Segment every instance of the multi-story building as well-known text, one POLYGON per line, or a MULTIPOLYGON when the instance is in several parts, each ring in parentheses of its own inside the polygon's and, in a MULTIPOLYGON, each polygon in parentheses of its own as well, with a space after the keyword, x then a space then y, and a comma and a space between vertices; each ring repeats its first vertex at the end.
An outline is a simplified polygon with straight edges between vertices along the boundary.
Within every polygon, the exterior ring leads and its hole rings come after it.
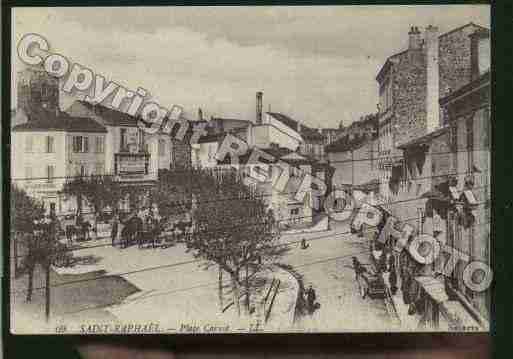
POLYGON ((477 32, 490 33, 486 28, 470 23, 440 35, 437 27, 429 26, 424 30, 424 37, 417 27, 411 27, 409 34, 409 44, 406 50, 390 56, 380 70, 376 78, 379 86, 379 142, 380 192, 387 201, 392 202, 399 200, 398 192, 404 183, 396 179, 404 177, 406 167, 399 146, 436 130, 446 123, 447 117, 438 104, 439 98, 471 81, 471 35, 477 32))
POLYGON ((92 119, 87 118, 73 117, 66 114, 47 111, 32 112, 25 123, 14 126, 11 133, 11 180, 14 184, 23 188, 31 195, 42 200, 46 210, 58 214, 72 211, 77 206, 73 199, 66 199, 60 193, 67 178, 77 175, 103 174, 105 167, 105 141, 107 134, 106 128, 92 119))
POLYGON ((325 142, 324 141, 325 146, 329 145, 335 142, 341 138, 344 134, 345 133, 343 125, 341 121, 339 128, 321 128, 320 131, 323 136, 324 136, 325 142))
MULTIPOLYGON (((417 233, 429 234, 446 248, 453 248, 467 255, 470 261, 490 262, 489 211, 490 182, 489 103, 489 68, 490 64, 489 31, 471 24, 438 37, 439 45, 433 45, 440 50, 438 78, 440 85, 455 85, 443 96, 437 91, 439 106, 429 106, 429 93, 430 79, 428 70, 426 84, 418 90, 426 89, 426 100, 420 102, 418 123, 398 120, 397 109, 403 106, 399 103, 394 106, 385 121, 396 122, 406 127, 393 128, 392 135, 397 136, 387 148, 402 152, 397 172, 393 165, 387 188, 398 203, 389 205, 390 211, 403 222, 407 222, 415 228, 417 233), (449 73, 450 63, 442 54, 446 52, 452 59, 455 73, 449 73)), ((464 284, 463 274, 467 261, 459 261, 449 279, 445 280, 442 272, 450 253, 444 253, 433 263, 405 273, 420 286, 421 325, 431 329, 446 329, 452 325, 458 325, 488 328, 490 301, 490 291, 474 292, 464 284)), ((419 31, 413 27, 410 36, 417 36, 419 31)), ((428 34, 428 42, 435 40, 434 34, 428 34)), ((417 114, 413 108, 410 116, 417 114)))
MULTIPOLYGON (((196 144, 191 144, 191 162, 194 167, 215 168, 234 167, 226 161, 219 162, 216 158, 216 154, 228 132, 247 143, 249 148, 248 155, 255 147, 272 155, 273 161, 268 162, 270 174, 266 181, 257 181, 250 176, 245 176, 247 185, 256 186, 263 195, 278 220, 285 225, 303 225, 311 223, 315 209, 322 208, 324 196, 318 196, 310 189, 305 197, 299 201, 296 197, 296 193, 299 189, 300 183, 309 189, 312 185, 303 183, 305 178, 309 179, 308 175, 314 176, 324 181, 327 185, 329 194, 333 172, 331 167, 323 161, 319 161, 316 157, 323 157, 323 151, 318 149, 323 147, 324 137, 319 135, 318 131, 306 127, 287 116, 268 111, 262 119, 261 102, 261 93, 257 93, 257 115, 255 124, 249 121, 213 118, 207 125, 207 135, 200 138, 196 144), (288 180, 284 189, 273 186, 273 180, 282 173, 283 168, 278 165, 279 160, 287 164, 286 168, 288 180)), ((246 163, 250 155, 240 157, 238 169, 244 173, 250 174, 252 164, 246 163)))
MULTIPOLYGON (((450 136, 451 166, 456 174, 452 179, 452 185, 449 189, 454 204, 448 208, 447 221, 447 244, 468 255, 470 261, 479 261, 490 265, 491 259, 490 227, 491 215, 490 199, 491 190, 490 185, 491 151, 490 130, 491 126, 490 109, 490 62, 489 37, 487 32, 477 32, 472 38, 472 55, 473 61, 472 82, 455 90, 439 101, 446 113, 450 136)), ((452 275, 447 281, 450 296, 461 303, 483 327, 487 328, 490 319, 491 301, 491 291, 473 292, 463 281, 464 262, 459 262, 452 275)))
MULTIPOLYGON (((170 136, 162 134, 148 135, 138 127, 137 118, 99 104, 94 104, 84 101, 75 101, 64 113, 59 110, 59 81, 42 71, 28 69, 18 74, 18 107, 15 115, 17 125, 12 128, 13 149, 12 154, 13 181, 22 182, 21 179, 28 178, 27 182, 31 184, 32 192, 40 197, 59 213, 70 211, 78 206, 71 197, 66 200, 58 194, 65 180, 76 176, 103 175, 111 175, 124 185, 152 186, 158 177, 158 171, 179 165, 190 165, 190 149, 180 141, 172 142, 170 136), (44 184, 37 178, 47 179, 44 184)), ((130 201, 125 198, 121 207, 127 210, 130 206, 130 201)), ((132 192, 127 189, 127 196, 132 192)))
MULTIPOLYGON (((338 140, 327 146, 325 150, 327 154, 329 164, 335 169, 333 177, 333 185, 342 188, 352 188, 355 186, 370 185, 377 186, 377 156, 378 138, 377 134, 378 122, 378 118, 376 114, 372 114, 360 118, 360 120, 354 122, 349 126, 342 129, 338 140)), ((377 191, 378 187, 373 190, 377 191)))

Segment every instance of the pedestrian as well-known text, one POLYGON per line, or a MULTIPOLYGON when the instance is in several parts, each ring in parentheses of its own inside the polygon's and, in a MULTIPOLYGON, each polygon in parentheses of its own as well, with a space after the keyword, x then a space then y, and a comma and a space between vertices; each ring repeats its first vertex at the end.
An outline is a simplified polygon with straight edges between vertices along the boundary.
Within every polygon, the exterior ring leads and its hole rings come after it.
POLYGON ((115 245, 115 242, 118 234, 119 220, 119 218, 117 214, 116 213, 113 217, 111 231, 111 235, 112 247, 116 246, 115 245))
POLYGON ((309 314, 311 314, 313 313, 315 309, 316 293, 312 286, 313 285, 310 285, 306 292, 307 302, 307 306, 309 314))
POLYGON ((367 270, 360 262, 357 258, 353 256, 352 259, 353 264, 353 268, 355 271, 355 279, 358 281, 361 275, 367 271, 367 270))
POLYGON ((310 245, 311 244, 306 244, 306 240, 304 237, 301 241, 301 249, 307 249, 310 245))
POLYGON ((355 279, 357 283, 362 298, 365 298, 367 294, 367 289, 365 280, 364 275, 367 271, 367 269, 360 262, 357 258, 353 256, 352 259, 353 264, 353 268, 355 272, 355 279))

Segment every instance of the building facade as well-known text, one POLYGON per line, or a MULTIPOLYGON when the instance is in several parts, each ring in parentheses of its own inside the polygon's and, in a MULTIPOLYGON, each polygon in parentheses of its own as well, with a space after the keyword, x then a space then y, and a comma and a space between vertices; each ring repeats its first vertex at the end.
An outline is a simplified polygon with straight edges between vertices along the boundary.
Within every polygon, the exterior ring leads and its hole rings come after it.
POLYGON ((105 143, 107 132, 105 128, 91 119, 72 117, 62 113, 58 115, 52 112, 41 111, 37 113, 33 112, 27 122, 14 126, 11 132, 11 179, 14 184, 24 189, 31 195, 42 201, 48 213, 52 212, 58 214, 72 212, 76 206, 74 199, 69 199, 59 193, 68 178, 76 176, 103 174, 105 166, 105 143))
POLYGON ((397 176, 401 177, 405 172, 405 163, 399 146, 432 132, 445 125, 447 117, 439 105, 439 98, 471 81, 473 34, 478 33, 485 37, 489 37, 489 29, 470 23, 440 35, 436 27, 428 26, 423 33, 416 27, 410 28, 408 48, 388 58, 376 77, 379 91, 379 142, 380 194, 391 203, 402 199, 390 189, 389 182, 395 182, 397 176))
POLYGON ((359 118, 361 119, 354 122, 349 126, 344 128, 338 140, 327 146, 325 150, 328 158, 328 162, 335 170, 333 177, 333 185, 339 188, 349 188, 369 184, 372 182, 376 185, 377 172, 378 124, 378 117, 374 114, 359 118))
MULTIPOLYGON (((419 327, 430 330, 445 330, 455 327, 468 326, 487 330, 489 326, 490 300, 490 291, 473 291, 463 280, 463 273, 468 263, 474 261, 490 265, 490 157, 489 44, 489 33, 486 29, 476 28, 470 33, 461 31, 468 26, 453 31, 440 37, 440 51, 449 51, 452 56, 461 50, 461 71, 454 70, 462 76, 445 74, 448 69, 440 72, 441 85, 453 84, 460 87, 453 88, 440 98, 438 108, 434 106, 426 111, 426 121, 420 123, 424 134, 413 123, 410 129, 415 135, 400 134, 408 141, 393 140, 390 147, 402 151, 399 170, 392 169, 387 188, 396 202, 384 206, 404 224, 408 223, 417 233, 430 235, 445 248, 435 262, 427 265, 420 265, 412 260, 405 250, 397 260, 399 289, 404 293, 415 293, 414 299, 409 295, 402 297, 408 299, 410 305, 414 305, 420 317, 419 327), (455 250, 467 256, 467 260, 459 260, 449 278, 444 276, 443 269, 455 250), (435 112, 439 117, 438 127, 430 128, 428 114, 435 112), (450 37, 456 50, 447 50, 450 37)), ((380 139, 385 142, 385 137, 380 132, 380 139)), ((413 36, 417 33, 417 29, 412 29, 413 36)), ((440 60, 440 69, 444 66, 440 60)), ((392 133, 397 136, 398 130, 392 133)))

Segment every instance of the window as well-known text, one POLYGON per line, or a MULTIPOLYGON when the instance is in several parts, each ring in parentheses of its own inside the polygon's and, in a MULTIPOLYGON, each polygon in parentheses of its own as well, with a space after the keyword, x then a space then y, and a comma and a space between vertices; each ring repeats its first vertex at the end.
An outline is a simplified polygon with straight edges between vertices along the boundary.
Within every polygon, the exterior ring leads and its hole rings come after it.
POLYGON ((163 157, 165 154, 165 140, 161 139, 159 139, 158 142, 158 153, 159 157, 163 157))
POLYGON ((485 107, 482 119, 484 122, 483 145, 484 149, 489 149, 490 147, 490 116, 489 109, 485 107))
POLYGON ((79 136, 73 136, 72 141, 72 150, 74 153, 78 153, 82 151, 82 144, 81 137, 79 136))
POLYGON ((478 67, 479 73, 480 75, 490 70, 490 37, 485 37, 487 38, 483 38, 479 39, 478 46, 478 67))
POLYGON ((82 136, 73 136, 73 142, 72 140, 73 152, 76 153, 85 153, 89 152, 89 144, 88 137, 82 136))
POLYGON ((54 153, 54 140, 53 136, 46 136, 46 153, 54 153))
POLYGON ((467 146, 468 164, 468 171, 472 173, 473 163, 473 146, 474 138, 473 123, 474 123, 473 119, 473 115, 472 115, 467 118, 466 123, 467 146))
POLYGON ((80 176, 84 177, 85 175, 86 177, 87 173, 86 169, 84 165, 80 165, 80 176))
POLYGON ((26 135, 25 140, 25 152, 31 153, 32 151, 33 153, 33 143, 34 137, 30 135, 26 135))
POLYGON ((104 137, 101 136, 97 136, 95 142, 95 152, 98 153, 104 153, 104 137))
POLYGON ((294 208, 296 209, 291 209, 290 212, 291 215, 298 215, 299 213, 299 208, 294 208))
POLYGON ((53 183, 54 173, 54 166, 52 165, 48 165, 47 168, 47 182, 49 183, 53 183))
POLYGON ((120 129, 120 151, 123 152, 127 150, 127 137, 127 131, 125 128, 121 128, 123 129, 120 129))

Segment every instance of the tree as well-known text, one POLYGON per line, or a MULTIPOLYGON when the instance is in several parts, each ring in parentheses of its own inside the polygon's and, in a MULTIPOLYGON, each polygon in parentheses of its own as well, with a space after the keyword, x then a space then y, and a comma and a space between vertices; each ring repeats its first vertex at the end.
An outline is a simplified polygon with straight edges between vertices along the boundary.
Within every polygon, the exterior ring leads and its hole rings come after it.
MULTIPOLYGON (((11 184, 11 228, 18 234, 21 235, 24 251, 22 271, 28 274, 28 284, 26 300, 31 302, 33 291, 33 278, 36 265, 39 264, 45 269, 45 309, 46 317, 48 320, 50 313, 50 271, 51 265, 60 260, 66 259, 70 256, 65 246, 58 241, 58 225, 56 219, 48 218, 44 219, 44 210, 43 205, 31 197, 23 190, 11 184)), ((17 249, 17 244, 18 235, 15 235, 16 240, 15 247, 17 249)), ((14 257, 18 257, 17 250, 14 257)))
POLYGON ((212 170, 193 177, 195 182, 193 214, 194 233, 189 244, 190 248, 194 250, 196 256, 216 265, 230 276, 233 295, 233 302, 240 316, 240 288, 245 287, 245 309, 248 314, 250 310, 251 277, 263 268, 266 263, 272 263, 284 253, 284 247, 276 245, 279 235, 278 225, 272 213, 268 208, 257 189, 246 186, 240 173, 233 171, 220 171, 212 170), (250 268, 253 273, 249 274, 250 268))
POLYGON ((97 233, 97 220, 98 216, 107 206, 111 208, 114 213, 116 213, 118 208, 119 202, 122 196, 121 185, 109 175, 94 175, 87 177, 76 177, 64 184, 62 192, 67 195, 76 197, 78 205, 78 212, 82 214, 82 198, 86 199, 93 209, 94 213, 94 223, 95 233, 97 233))
MULTIPOLYGON (((10 214, 11 238, 13 238, 13 254, 15 275, 17 275, 19 269, 18 258, 20 257, 19 252, 19 247, 28 244, 28 236, 32 234, 34 230, 34 221, 44 215, 44 209, 43 204, 31 197, 22 189, 11 183, 10 194, 11 203, 10 208, 10 214)), ((32 278, 29 278, 29 288, 32 288, 32 278)))

